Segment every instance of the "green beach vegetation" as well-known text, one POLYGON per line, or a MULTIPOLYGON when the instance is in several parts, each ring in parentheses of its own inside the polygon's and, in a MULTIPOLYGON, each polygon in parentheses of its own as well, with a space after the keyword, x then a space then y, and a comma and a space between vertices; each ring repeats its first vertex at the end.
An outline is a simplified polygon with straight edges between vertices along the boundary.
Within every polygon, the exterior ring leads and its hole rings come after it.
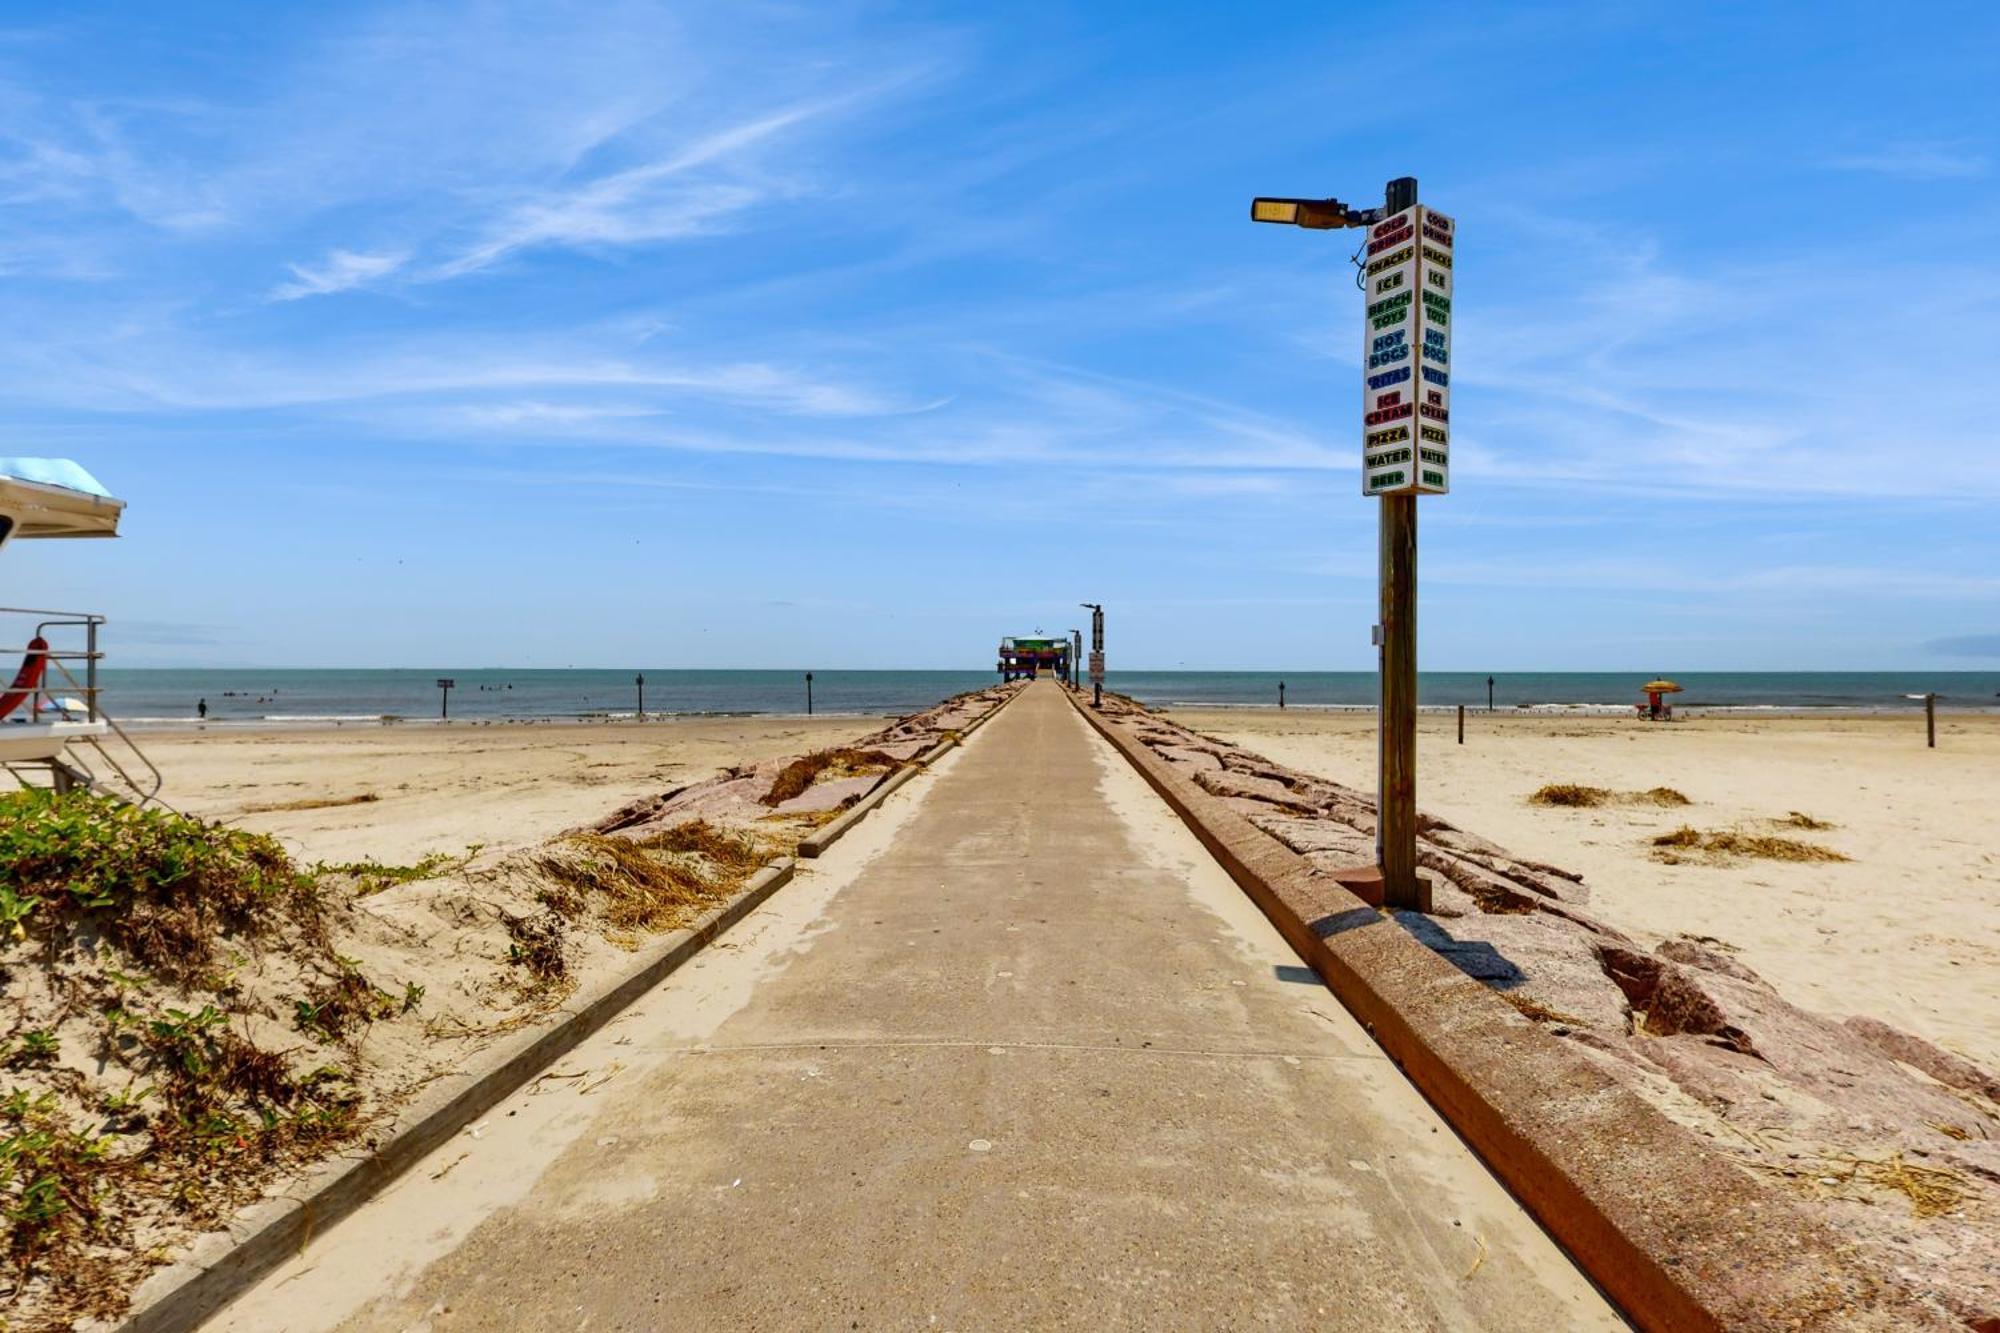
POLYGON ((397 865, 368 860, 302 865, 273 837, 89 794, 30 790, 0 796, 0 961, 10 1025, 0 1032, 0 1327, 113 1317, 174 1239, 218 1225, 284 1175, 365 1134, 428 1068, 462 1059, 467 1046, 545 1015, 575 988, 577 961, 593 936, 614 952, 688 923, 733 892, 789 840, 691 819, 637 838, 572 834, 473 872, 477 847, 397 865), (424 907, 454 922, 455 957, 442 960, 367 909, 390 890, 428 880, 424 907), (450 982, 453 1010, 426 1014, 425 997, 450 982), (410 974, 382 980, 388 959, 410 974))

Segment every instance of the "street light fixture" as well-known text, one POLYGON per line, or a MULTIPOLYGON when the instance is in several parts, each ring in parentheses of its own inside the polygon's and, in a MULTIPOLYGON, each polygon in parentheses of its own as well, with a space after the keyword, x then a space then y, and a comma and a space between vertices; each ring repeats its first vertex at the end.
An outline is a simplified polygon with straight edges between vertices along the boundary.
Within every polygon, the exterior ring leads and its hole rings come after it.
POLYGON ((1251 219, 1256 222, 1298 226, 1309 229, 1335 229, 1370 225, 1380 217, 1378 210, 1355 210, 1337 199, 1311 199, 1280 197, 1258 197, 1252 202, 1251 219))

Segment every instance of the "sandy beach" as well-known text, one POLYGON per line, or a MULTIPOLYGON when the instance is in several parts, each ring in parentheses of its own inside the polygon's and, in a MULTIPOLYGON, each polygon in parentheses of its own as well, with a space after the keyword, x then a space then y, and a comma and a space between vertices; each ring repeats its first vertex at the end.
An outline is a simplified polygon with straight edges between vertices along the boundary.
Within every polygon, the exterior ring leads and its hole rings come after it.
POLYGON ((601 817, 629 800, 711 777, 718 769, 826 747, 875 729, 879 718, 849 716, 693 718, 640 723, 382 726, 304 729, 182 731, 145 736, 141 742, 168 778, 163 798, 188 813, 279 836, 301 860, 409 862, 433 853, 456 855, 475 843, 491 854, 521 847, 601 817))
MULTIPOLYGON (((1420 795, 1424 810, 1522 853, 1584 872, 1596 914, 1649 943, 1681 931, 1724 941, 1796 1002, 1834 1013, 1872 1013, 1990 1065, 2000 1062, 2000 842, 2000 716, 1943 716, 1938 750, 1925 749, 1920 718, 1711 715, 1659 727, 1618 718, 1469 714, 1465 746, 1456 745, 1452 717, 1426 714, 1420 725, 1420 795), (1752 858, 1663 860, 1651 839, 1682 827, 1786 835, 1846 854, 1848 862, 1795 863, 1752 858), (1586 809, 1539 807, 1527 798, 1548 783, 1574 783, 1628 793, 1669 786, 1690 798, 1685 808, 1621 803, 1586 809), (1796 811, 1832 827, 1803 831, 1784 822, 1796 811)), ((187 812, 278 835, 302 858, 410 863, 429 853, 505 852, 597 818, 629 800, 740 765, 841 742, 876 726, 870 718, 769 716, 610 724, 481 725, 171 733, 146 738, 168 779, 166 798, 187 812)), ((1294 709, 1181 709, 1174 720, 1310 772, 1370 790, 1375 759, 1371 715, 1294 709)))
MULTIPOLYGON (((2000 717, 1941 715, 1938 750, 1926 750, 1922 718, 1712 715, 1661 726, 1617 718, 1531 717, 1469 713, 1465 745, 1456 745, 1453 717, 1425 714, 1419 725, 1420 808, 1516 851, 1585 873, 1593 914, 1649 943, 1679 931, 1722 940, 1794 1002, 1836 1014, 1873 1014, 1991 1066, 2000 1062, 2000 759, 2000 717), (1682 827, 1785 835, 1844 853, 1850 861, 1802 863, 1758 859, 1660 858, 1652 838, 1682 827), (1628 793, 1669 786, 1690 798, 1684 808, 1622 803, 1580 809, 1534 806, 1529 794, 1551 783, 1583 784, 1628 793), (1785 822, 1795 811, 1832 826, 1807 831, 1785 822)), ((1372 715, 1288 709, 1184 709, 1170 714, 1177 722, 1309 772, 1372 791, 1375 736, 1372 715)))

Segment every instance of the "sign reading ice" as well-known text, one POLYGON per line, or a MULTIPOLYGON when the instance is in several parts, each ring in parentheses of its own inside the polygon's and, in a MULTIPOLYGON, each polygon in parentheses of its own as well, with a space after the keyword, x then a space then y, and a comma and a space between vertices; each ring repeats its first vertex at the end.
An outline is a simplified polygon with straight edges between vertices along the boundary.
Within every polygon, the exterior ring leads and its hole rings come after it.
POLYGON ((1454 223, 1448 216, 1418 205, 1386 217, 1370 230, 1362 269, 1365 294, 1363 482, 1365 494, 1444 493, 1449 490, 1450 331, 1453 278, 1454 223))

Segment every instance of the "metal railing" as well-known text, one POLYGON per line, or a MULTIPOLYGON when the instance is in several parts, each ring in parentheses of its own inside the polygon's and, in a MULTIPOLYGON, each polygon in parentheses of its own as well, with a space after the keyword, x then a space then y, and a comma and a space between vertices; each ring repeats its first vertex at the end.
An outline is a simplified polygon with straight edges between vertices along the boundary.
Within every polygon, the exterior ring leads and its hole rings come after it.
MULTIPOLYGON (((99 664, 103 657, 99 644, 99 631, 107 619, 93 613, 32 608, 0 607, 0 617, 38 617, 31 639, 47 640, 48 631, 70 628, 82 629, 84 642, 82 649, 62 648, 52 644, 41 653, 48 667, 59 669, 72 693, 81 697, 85 705, 86 720, 99 721, 99 664), (78 683, 66 663, 82 662, 84 681, 78 683)), ((46 673, 42 683, 30 691, 32 697, 29 703, 32 716, 49 709, 67 714, 71 710, 58 706, 56 692, 46 684, 46 673)), ((17 655, 25 665, 32 650, 28 644, 0 646, 0 662, 17 655)))
MULTIPOLYGON (((0 645, 0 664, 17 654, 25 668, 32 654, 42 658, 42 673, 23 703, 30 721, 58 720, 102 723, 104 734, 82 733, 69 738, 62 757, 45 762, 53 782, 60 788, 81 785, 143 805, 157 801, 165 779, 160 770, 102 705, 99 667, 105 655, 100 646, 100 630, 107 618, 93 613, 31 608, 0 607, 0 618, 36 618, 31 640, 42 640, 48 647, 0 645), (48 642, 50 631, 81 630, 81 648, 48 642), (88 749, 124 789, 116 791, 79 751, 88 749), (105 734, 117 738, 126 758, 104 743, 105 734), (70 699, 82 702, 82 718, 75 718, 70 699)), ((15 763, 6 765, 20 783, 28 784, 15 763)), ((9 719, 0 718, 0 729, 9 719)))

